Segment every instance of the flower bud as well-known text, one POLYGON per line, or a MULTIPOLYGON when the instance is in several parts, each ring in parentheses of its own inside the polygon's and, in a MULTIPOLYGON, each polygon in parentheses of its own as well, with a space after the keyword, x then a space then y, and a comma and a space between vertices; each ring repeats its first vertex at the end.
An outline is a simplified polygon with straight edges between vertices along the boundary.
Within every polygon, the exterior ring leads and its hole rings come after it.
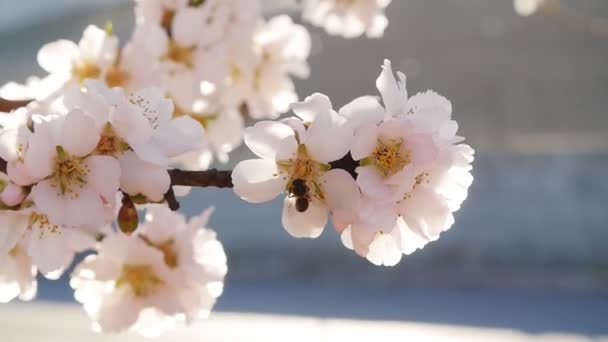
POLYGON ((130 234, 134 232, 137 228, 139 223, 137 210, 132 200, 128 195, 124 195, 122 201, 122 205, 118 213, 118 217, 117 219, 119 227, 122 232, 126 234, 130 234))
POLYGON ((13 183, 8 183, 0 195, 0 198, 4 204, 11 207, 19 204, 26 198, 26 194, 23 188, 13 183))

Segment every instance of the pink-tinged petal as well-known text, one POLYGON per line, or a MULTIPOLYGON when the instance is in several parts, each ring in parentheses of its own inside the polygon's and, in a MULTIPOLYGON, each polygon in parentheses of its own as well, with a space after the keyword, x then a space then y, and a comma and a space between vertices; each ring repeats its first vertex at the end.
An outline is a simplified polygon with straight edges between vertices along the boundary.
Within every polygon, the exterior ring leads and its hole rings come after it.
POLYGON ((61 144, 65 151, 72 155, 82 157, 92 152, 100 141, 100 131, 94 118, 87 116, 80 110, 76 109, 71 111, 65 118, 61 144))
POLYGON ((113 157, 107 156, 92 156, 86 159, 86 164, 89 170, 86 181, 103 197, 106 199, 112 198, 119 189, 120 185, 121 170, 118 160, 113 157))
POLYGON ((432 167, 439 157, 439 148, 430 134, 417 134, 407 138, 406 146, 403 146, 411 151, 412 158, 411 161, 416 167, 424 169, 427 168, 432 167))
POLYGON ((156 132, 154 139, 155 143, 160 147, 165 155, 169 157, 176 157, 190 151, 196 150, 201 148, 203 144, 204 131, 202 126, 190 116, 182 116, 172 120, 168 123, 159 128, 156 132), (175 137, 181 137, 178 139, 175 137))
POLYGON ((378 231, 373 225, 365 223, 355 223, 350 226, 352 246, 356 253, 362 257, 366 257, 369 252, 369 247, 378 233, 378 231))
POLYGON ((5 186, 0 195, 0 200, 6 205, 10 207, 16 206, 22 202, 25 198, 27 194, 24 189, 24 188, 11 182, 5 186))
POLYGON ((427 91, 425 92, 417 93, 408 100, 406 112, 410 114, 408 118, 416 122, 416 126, 421 130, 427 132, 438 132, 443 124, 450 120, 452 112, 452 106, 450 101, 446 98, 432 91, 427 91))
POLYGON ((269 201, 275 198, 280 193, 284 191, 286 186, 286 179, 280 175, 275 162, 263 159, 252 159, 240 162, 234 169, 232 173, 232 178, 235 193, 244 200, 253 203, 261 203, 269 201))
POLYGON ((82 59, 96 63, 100 67, 105 68, 109 67, 109 65, 115 61, 118 51, 118 38, 107 34, 105 30, 93 25, 89 25, 85 29, 81 38, 78 44, 79 51, 82 59))
POLYGON ((411 224, 407 224, 405 221, 400 218, 398 222, 398 227, 401 233, 401 246, 402 250, 405 255, 409 255, 419 249, 421 249, 430 241, 421 234, 421 230, 417 222, 411 222, 411 224))
POLYGON ((344 170, 340 169, 332 169, 324 174, 321 178, 321 185, 325 198, 326 203, 331 211, 343 213, 355 213, 359 210, 361 193, 357 184, 350 174, 344 170))
POLYGON ((38 51, 37 58, 38 64, 46 71, 50 73, 70 73, 72 69, 72 63, 77 59, 79 54, 78 47, 74 42, 66 40, 59 40, 45 45, 38 51))
POLYGON ((19 156, 18 151, 18 147, 20 143, 23 139, 25 134, 22 130, 18 129, 3 129, 0 133, 0 157, 9 162, 15 161, 19 156))
POLYGON ((393 194, 390 187, 386 184, 383 177, 376 171, 375 167, 371 166, 366 166, 364 167, 358 167, 356 171, 358 175, 356 180, 362 192, 366 195, 375 199, 380 200, 391 200, 393 194))
POLYGON ((400 229, 393 229, 393 231, 388 234, 378 234, 370 245, 368 253, 366 257, 372 264, 379 266, 394 266, 398 264, 401 259, 403 254, 402 250, 401 235, 400 229))
POLYGON ((75 253, 68 247, 66 237, 60 232, 36 231, 32 231, 29 236, 28 253, 31 257, 33 262, 42 274, 51 279, 57 279, 61 274, 71 263, 75 253))
POLYGON ((120 188, 130 195, 135 195, 142 194, 152 201, 161 201, 168 190, 170 186, 171 180, 166 168, 152 164, 140 159, 134 152, 127 152, 120 156, 119 159, 121 173, 120 178, 120 188))
POLYGON ((63 222, 59 221, 63 224, 70 226, 84 226, 88 225, 93 226, 100 226, 108 223, 109 219, 108 212, 104 206, 103 200, 98 192, 89 185, 77 190, 78 196, 74 197, 67 194, 63 200, 65 203, 65 217, 63 222))
POLYGON ((309 155, 315 160, 324 163, 328 163, 343 158, 348 152, 354 139, 354 130, 349 126, 345 124, 345 119, 332 110, 324 114, 319 114, 308 128, 307 133, 302 143, 306 145, 309 155))
POLYGON ((395 78, 395 74, 394 76, 391 63, 389 60, 385 60, 382 67, 382 71, 376 82, 376 86, 381 94, 384 105, 386 109, 386 113, 390 116, 394 116, 401 113, 406 110, 407 96, 407 91, 405 87, 405 76, 400 73, 400 84, 395 78))
POLYGON ((27 169, 24 163, 19 161, 17 162, 9 162, 7 165, 7 174, 10 180, 16 184, 23 186, 27 186, 33 184, 34 180, 27 169))
POLYGON ((295 238, 311 238, 311 239, 319 237, 323 231, 328 221, 328 209, 319 201, 313 198, 309 203, 309 208, 304 212, 299 212, 295 207, 295 203, 296 199, 292 197, 285 197, 282 216, 282 224, 286 231, 295 238))
POLYGON ((378 141, 378 126, 375 124, 370 124, 361 127, 356 130, 353 143, 350 150, 352 158, 355 160, 360 160, 369 156, 373 153, 376 148, 378 141))
POLYGON ((15 247, 17 243, 21 238, 26 229, 29 216, 18 213, 8 212, 9 211, 1 213, 0 218, 0 257, 8 254, 11 249, 15 247))
POLYGON ((30 194, 31 198, 40 211, 48 216, 51 221, 58 224, 65 222, 66 212, 66 204, 61 195, 58 188, 52 185, 50 180, 45 180, 34 185, 30 194))
POLYGON ((185 7, 176 12, 176 14, 173 19, 172 28, 172 36, 178 45, 186 47, 187 46, 195 46, 202 39, 204 35, 205 21, 202 17, 203 14, 199 8, 185 7))
POLYGON ((291 146, 291 150, 296 151, 297 147, 294 131, 287 125, 282 123, 271 121, 261 121, 252 126, 248 127, 244 133, 244 141, 251 151, 261 158, 272 160, 276 160, 278 151, 284 143, 291 146))
POLYGON ((362 96, 352 101, 341 108, 338 113, 342 116, 346 118, 349 125, 356 129, 362 126, 362 125, 375 124, 379 123, 384 117, 385 110, 379 103, 377 98, 373 96, 362 96))
POLYGON ((300 142, 302 137, 304 137, 306 133, 306 128, 302 120, 296 117, 290 117, 282 119, 278 122, 280 122, 289 126, 295 133, 296 137, 295 137, 297 142, 300 142))
POLYGON ((324 115, 332 110, 332 104, 330 100, 325 94, 315 93, 307 97, 303 102, 292 103, 291 107, 292 111, 300 118, 305 122, 313 122, 317 116, 321 114, 324 115))
POLYGON ((442 196, 436 193, 431 189, 422 186, 415 189, 411 194, 411 196, 401 202, 400 212, 406 222, 410 226, 414 225, 418 227, 422 236, 431 241, 435 240, 439 238, 440 233, 450 228, 455 221, 446 201, 442 196))
POLYGON ((24 164, 28 173, 32 178, 39 179, 45 178, 53 173, 54 162, 54 158, 56 154, 56 147, 49 128, 45 125, 39 125, 34 133, 30 136, 29 145, 24 157, 24 164))

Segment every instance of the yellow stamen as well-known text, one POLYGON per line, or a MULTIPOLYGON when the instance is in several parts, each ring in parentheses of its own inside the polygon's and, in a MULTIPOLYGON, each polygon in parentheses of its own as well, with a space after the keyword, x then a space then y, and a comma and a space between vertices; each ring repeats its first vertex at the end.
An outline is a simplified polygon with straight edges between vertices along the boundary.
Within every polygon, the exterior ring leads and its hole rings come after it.
POLYGON ((101 70, 96 64, 87 62, 82 62, 74 65, 72 71, 72 73, 77 80, 81 82, 85 79, 89 78, 94 79, 98 79, 101 74, 101 70))
POLYGON ((194 47, 189 46, 187 47, 180 46, 176 43, 174 41, 170 41, 168 49, 166 54, 164 57, 165 60, 170 60, 177 63, 185 65, 188 69, 193 67, 193 57, 194 47))
POLYGON ((371 157, 371 162, 382 176, 386 178, 392 176, 398 172, 411 162, 411 156, 409 151, 404 153, 402 150, 402 146, 404 142, 403 139, 385 139, 379 138, 377 142, 376 148, 371 157))
POLYGON ((148 265, 124 265, 122 269, 122 273, 116 284, 117 289, 118 288, 125 285, 129 285, 135 297, 145 297, 154 294, 164 283, 154 272, 153 268, 148 265))
POLYGON ((71 194, 75 197, 78 197, 77 188, 82 188, 86 183, 86 177, 89 171, 86 165, 84 158, 70 155, 60 146, 56 147, 57 154, 54 161, 54 172, 51 178, 51 185, 59 188, 61 195, 71 194))

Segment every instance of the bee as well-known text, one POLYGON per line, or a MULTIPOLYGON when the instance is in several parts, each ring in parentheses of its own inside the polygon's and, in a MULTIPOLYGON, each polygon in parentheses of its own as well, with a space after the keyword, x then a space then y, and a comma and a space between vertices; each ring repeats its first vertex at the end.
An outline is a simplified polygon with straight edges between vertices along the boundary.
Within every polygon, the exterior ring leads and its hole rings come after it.
POLYGON ((293 180, 288 190, 292 196, 296 198, 295 207, 298 212, 304 212, 308 209, 309 205, 309 191, 310 189, 304 180, 299 178, 293 180))

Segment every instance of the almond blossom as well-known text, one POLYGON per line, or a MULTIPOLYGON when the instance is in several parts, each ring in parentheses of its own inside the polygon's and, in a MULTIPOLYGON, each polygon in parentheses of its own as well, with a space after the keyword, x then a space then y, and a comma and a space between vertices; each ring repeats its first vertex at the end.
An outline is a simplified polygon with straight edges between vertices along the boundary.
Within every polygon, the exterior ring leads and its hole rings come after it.
POLYGON ((314 25, 324 27, 329 34, 342 36, 346 38, 354 38, 364 34, 370 38, 377 38, 383 36, 384 31, 388 25, 388 21, 384 13, 385 10, 391 2, 391 0, 304 0, 303 19, 310 22, 314 25))
POLYGON ((84 304, 85 310, 93 322, 93 327, 95 331, 116 332, 131 330, 146 336, 155 336, 179 323, 188 323, 207 316, 216 299, 222 292, 224 276, 226 272, 226 259, 222 246, 215 238, 215 233, 205 227, 210 211, 205 212, 187 222, 181 215, 172 212, 165 208, 151 207, 146 217, 146 221, 136 235, 126 236, 119 233, 109 234, 100 245, 98 254, 87 257, 74 271, 70 284, 75 290, 75 298, 84 304))
POLYGON ((28 174, 38 181, 32 188, 31 197, 36 206, 55 223, 75 226, 82 225, 102 225, 108 222, 107 207, 119 187, 120 169, 118 161, 114 157, 93 154, 101 138, 101 133, 97 128, 93 118, 87 116, 79 110, 73 110, 66 116, 34 116, 34 130, 29 139, 27 149, 24 154, 24 164, 28 174))
POLYGON ((242 103, 246 105, 248 115, 254 119, 275 118, 289 109, 289 105, 299 100, 291 77, 307 78, 309 74, 307 59, 310 53, 311 45, 311 38, 305 27, 294 23, 290 17, 285 15, 281 15, 272 18, 266 22, 261 22, 254 34, 252 55, 245 53, 234 59, 228 84, 229 96, 235 98, 238 104, 242 103))
POLYGON ((163 96, 161 90, 154 88, 144 88, 128 96, 119 88, 108 89, 103 83, 87 79, 84 83, 85 91, 74 87, 66 95, 64 99, 67 108, 81 111, 93 119, 100 132, 100 139, 95 149, 95 154, 116 157, 121 165, 120 185, 121 189, 132 195, 142 194, 152 201, 161 201, 170 184, 169 176, 166 170, 174 158, 199 148, 203 141, 203 129, 197 122, 188 116, 172 118, 173 104, 163 96), (141 171, 147 171, 148 177, 141 177, 141 171))
POLYGON ((260 158, 242 161, 235 168, 232 174, 235 192, 244 200, 254 203, 260 203, 272 200, 284 191, 288 193, 284 200, 282 220, 284 228, 295 237, 316 238, 321 234, 328 220, 328 215, 331 208, 343 206, 352 193, 359 193, 351 176, 345 170, 331 169, 330 163, 345 156, 353 139, 353 132, 344 119, 334 111, 328 98, 321 94, 314 94, 303 101, 292 105, 292 109, 298 117, 282 122, 262 121, 246 129, 244 139, 247 146, 260 158), (295 205, 298 199, 294 194, 294 183, 298 180, 303 181, 307 189, 303 195, 306 199, 306 208, 299 208, 295 205))
POLYGON ((431 91, 417 94, 409 98, 405 85, 405 75, 398 73, 398 79, 393 73, 390 61, 385 60, 381 74, 377 81, 377 86, 382 96, 383 108, 373 98, 363 97, 355 100, 339 111, 356 127, 356 136, 351 153, 355 160, 360 159, 361 166, 356 169, 358 183, 363 195, 356 209, 334 216, 334 223, 345 245, 376 264, 390 266, 398 262, 400 253, 409 254, 436 239, 454 223, 453 212, 457 211, 467 195, 467 191, 472 182, 470 171, 474 151, 467 145, 459 143, 464 139, 456 135, 458 126, 451 118, 452 108, 449 100, 431 91), (406 175, 393 182, 394 176, 400 172, 406 175), (404 151, 402 146, 411 146, 404 151), (383 117, 381 124, 376 123, 383 117), (394 145, 387 144, 387 140, 394 145))
POLYGON ((78 44, 68 40, 60 40, 44 45, 40 50, 37 57, 39 65, 46 71, 65 81, 65 83, 72 82, 77 84, 87 78, 104 79, 108 74, 115 62, 119 52, 118 39, 107 31, 90 24, 84 31, 81 39, 78 44))

